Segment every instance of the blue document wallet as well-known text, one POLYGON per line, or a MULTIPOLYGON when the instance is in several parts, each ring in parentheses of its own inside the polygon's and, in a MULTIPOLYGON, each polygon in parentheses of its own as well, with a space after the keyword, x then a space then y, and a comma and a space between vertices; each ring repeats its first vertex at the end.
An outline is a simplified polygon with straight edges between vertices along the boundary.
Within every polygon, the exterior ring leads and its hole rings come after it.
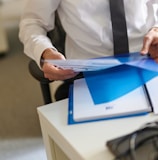
MULTIPOLYGON (((81 78, 83 79, 78 79, 74 81, 74 83, 70 88, 69 100, 68 105, 68 124, 74 124, 79 123, 96 121, 117 118, 134 116, 143 115, 148 113, 152 111, 152 105, 150 101, 149 94, 147 91, 147 88, 143 85, 124 95, 113 100, 112 101, 99 104, 95 104, 93 100, 87 84, 85 78, 81 78)), ((97 96, 101 96, 103 95, 99 95, 97 96)), ((115 92, 115 87, 114 90, 115 92)))

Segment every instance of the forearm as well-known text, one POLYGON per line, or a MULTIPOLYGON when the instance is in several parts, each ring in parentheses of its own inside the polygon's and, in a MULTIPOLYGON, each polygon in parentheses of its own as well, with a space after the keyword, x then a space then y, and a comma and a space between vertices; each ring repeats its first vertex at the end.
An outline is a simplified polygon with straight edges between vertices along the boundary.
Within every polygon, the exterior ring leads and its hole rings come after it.
POLYGON ((38 64, 38 65, 40 64, 40 60, 41 56, 45 49, 49 48, 53 48, 53 46, 50 40, 46 35, 47 34, 45 30, 40 27, 39 27, 35 25, 23 23, 23 20, 20 24, 20 28, 19 37, 21 41, 24 45, 24 53, 31 58, 35 60, 38 64))
POLYGON ((49 0, 46 2, 42 0, 32 0, 34 1, 29 0, 27 2, 22 15, 19 28, 20 29, 19 33, 19 37, 24 46, 24 51, 26 55, 35 60, 38 64, 39 66, 41 56, 44 50, 48 48, 53 48, 52 44, 50 40, 47 36, 47 32, 53 29, 54 27, 54 11, 55 11, 57 7, 56 5, 60 2, 57 0, 49 0))

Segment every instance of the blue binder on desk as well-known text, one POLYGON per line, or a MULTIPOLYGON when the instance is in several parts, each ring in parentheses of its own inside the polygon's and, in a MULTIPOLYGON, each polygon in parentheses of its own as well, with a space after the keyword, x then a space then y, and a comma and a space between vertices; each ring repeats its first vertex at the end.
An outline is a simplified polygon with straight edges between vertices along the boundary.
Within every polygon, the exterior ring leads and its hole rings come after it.
POLYGON ((75 124, 80 123, 91 122, 110 119, 127 117, 144 115, 152 111, 152 108, 145 88, 142 86, 125 95, 118 98, 112 101, 95 105, 93 101, 87 85, 85 79, 83 78, 84 79, 79 79, 74 81, 74 83, 70 88, 70 92, 68 104, 68 124, 75 124))
POLYGON ((158 65, 151 59, 146 57, 144 58, 140 57, 137 53, 129 56, 119 57, 115 57, 121 62, 119 65, 97 71, 84 72, 84 79, 75 80, 73 86, 71 86, 70 91, 69 102, 68 123, 72 124, 102 120, 125 117, 143 115, 148 113, 152 111, 152 105, 151 100, 150 93, 148 93, 148 88, 150 92, 152 87, 146 87, 146 83, 151 80, 158 75, 158 65))

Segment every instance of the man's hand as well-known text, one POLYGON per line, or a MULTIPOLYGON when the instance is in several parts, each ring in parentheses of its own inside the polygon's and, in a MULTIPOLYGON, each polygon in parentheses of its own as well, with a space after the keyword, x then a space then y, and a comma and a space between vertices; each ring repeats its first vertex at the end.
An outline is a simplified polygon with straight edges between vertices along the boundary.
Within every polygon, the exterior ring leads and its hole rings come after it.
MULTIPOLYGON (((63 80, 67 79, 72 78, 78 74, 79 73, 76 73, 72 70, 67 70, 69 69, 63 70, 65 69, 58 68, 55 66, 53 66, 53 65, 46 62, 44 62, 42 66, 42 69, 44 73, 45 78, 48 78, 50 80, 63 80)), ((43 60, 48 59, 58 59, 65 60, 65 57, 60 53, 56 51, 49 48, 47 49, 43 52, 42 57, 43 60)))
POLYGON ((141 52, 141 54, 147 54, 149 53, 152 59, 153 58, 158 64, 158 28, 154 27, 156 28, 153 28, 146 34, 144 38, 143 45, 141 52))

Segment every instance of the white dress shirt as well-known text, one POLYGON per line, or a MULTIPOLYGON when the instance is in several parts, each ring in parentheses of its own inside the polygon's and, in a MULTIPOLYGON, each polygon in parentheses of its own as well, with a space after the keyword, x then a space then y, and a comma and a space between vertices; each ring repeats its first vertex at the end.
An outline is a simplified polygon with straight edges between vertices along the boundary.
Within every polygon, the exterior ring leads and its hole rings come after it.
MULTIPOLYGON (((109 4, 109 0, 28 0, 20 24, 20 29, 19 36, 24 45, 24 52, 30 57, 35 60, 39 65, 42 52, 47 48, 53 48, 53 47, 50 41, 46 36, 47 32, 53 29, 54 25, 54 11, 57 9, 63 26, 66 32, 66 46, 65 53, 67 58, 78 59, 92 58, 96 57, 113 55, 113 46, 112 31, 110 15, 109 4)), ((124 0, 125 9, 127 25, 127 29, 129 42, 129 48, 130 52, 135 52, 140 51, 143 42, 143 38, 146 33, 154 26, 158 26, 158 0, 124 0)))

